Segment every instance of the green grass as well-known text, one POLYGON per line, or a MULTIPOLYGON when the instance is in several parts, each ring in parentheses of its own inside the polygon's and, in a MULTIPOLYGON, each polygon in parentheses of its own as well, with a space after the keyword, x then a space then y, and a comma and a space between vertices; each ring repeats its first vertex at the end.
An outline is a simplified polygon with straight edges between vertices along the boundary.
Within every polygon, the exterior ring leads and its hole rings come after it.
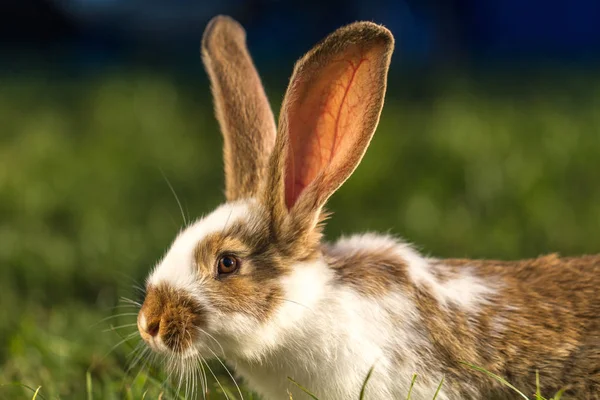
POLYGON ((536 371, 536 392, 533 397, 528 396, 505 379, 482 368, 468 363, 461 363, 476 371, 480 372, 497 381, 503 385, 509 388, 516 394, 520 397, 526 400, 560 400, 563 394, 566 389, 562 389, 557 392, 554 396, 547 398, 543 396, 541 392, 541 388, 539 376, 539 371, 536 371))
MULTIPOLYGON (((509 388, 515 393, 525 400, 560 400, 564 390, 562 390, 550 398, 543 397, 541 393, 539 377, 539 374, 536 370, 536 392, 533 398, 526 395, 503 378, 488 371, 480 367, 467 363, 461 363, 477 371, 483 373, 505 386, 509 388)), ((374 367, 371 367, 363 382, 358 400, 363 400, 368 383, 374 369, 374 367)), ((290 377, 287 378, 303 392, 310 396, 314 400, 320 400, 317 396, 290 377)), ((406 400, 410 400, 412 395, 413 388, 418 378, 417 374, 413 374, 408 392, 406 396, 406 400)), ((445 378, 442 378, 431 400, 436 400, 443 386, 445 378)), ((292 395, 290 393, 290 399, 293 399, 292 395)))
MULTIPOLYGON (((162 372, 152 367, 126 372, 136 340, 132 338, 112 349, 124 336, 135 331, 133 309, 118 301, 120 297, 140 298, 133 285, 141 282, 181 227, 179 208, 163 176, 163 172, 179 196, 185 213, 193 218, 209 211, 222 201, 221 139, 216 128, 205 82, 183 82, 164 74, 135 71, 71 81, 37 73, 0 77, 0 302, 3 310, 0 331, 0 399, 30 398, 47 399, 154 399, 164 390, 162 372)), ((420 94, 403 81, 393 81, 378 132, 361 166, 328 205, 335 213, 327 229, 328 238, 364 230, 390 231, 418 244, 422 252, 439 256, 511 258, 528 257, 552 251, 571 254, 598 252, 597 229, 600 216, 600 76, 570 72, 555 76, 493 75, 471 79, 455 78, 424 81, 430 92, 420 94)), ((226 373, 218 364, 211 364, 226 391, 236 392, 226 373)), ((219 387, 211 382, 211 400, 226 398, 219 387)), ((276 86, 271 98, 282 98, 276 86)))

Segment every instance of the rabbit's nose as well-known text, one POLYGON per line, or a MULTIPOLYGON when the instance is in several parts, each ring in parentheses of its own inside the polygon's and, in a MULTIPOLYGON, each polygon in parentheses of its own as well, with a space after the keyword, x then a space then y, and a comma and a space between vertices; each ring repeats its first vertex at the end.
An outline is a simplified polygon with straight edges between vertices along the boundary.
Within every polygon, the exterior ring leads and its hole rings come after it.
POLYGON ((160 316, 148 316, 142 311, 140 311, 138 322, 138 328, 143 338, 153 337, 157 336, 160 330, 160 316))
POLYGON ((146 328, 146 333, 151 336, 153 337, 157 335, 158 335, 158 331, 160 330, 160 319, 155 319, 155 320, 148 322, 148 326, 146 328))
POLYGON ((146 331, 149 335, 153 337, 157 335, 159 331, 160 327, 160 320, 157 319, 157 320, 150 322, 147 327, 146 331))

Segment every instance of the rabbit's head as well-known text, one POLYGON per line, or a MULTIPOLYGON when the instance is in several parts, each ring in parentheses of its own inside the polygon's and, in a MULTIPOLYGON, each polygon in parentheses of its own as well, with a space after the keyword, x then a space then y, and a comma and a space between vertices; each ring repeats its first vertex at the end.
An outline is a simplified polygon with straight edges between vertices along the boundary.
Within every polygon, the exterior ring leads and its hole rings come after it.
POLYGON ((202 57, 211 81, 217 118, 224 137, 224 159, 227 202, 180 233, 147 280, 147 295, 138 317, 138 328, 143 338, 153 349, 182 358, 198 353, 211 358, 219 348, 216 338, 230 353, 258 360, 265 351, 277 346, 287 327, 298 322, 304 310, 321 297, 328 271, 321 260, 321 223, 324 217, 323 206, 327 200, 353 172, 367 148, 377 125, 383 104, 388 69, 394 42, 392 35, 387 29, 369 22, 358 22, 339 29, 326 38, 297 62, 285 95, 277 128, 260 80, 245 45, 245 32, 238 23, 227 17, 216 17, 207 26, 202 43, 202 57))

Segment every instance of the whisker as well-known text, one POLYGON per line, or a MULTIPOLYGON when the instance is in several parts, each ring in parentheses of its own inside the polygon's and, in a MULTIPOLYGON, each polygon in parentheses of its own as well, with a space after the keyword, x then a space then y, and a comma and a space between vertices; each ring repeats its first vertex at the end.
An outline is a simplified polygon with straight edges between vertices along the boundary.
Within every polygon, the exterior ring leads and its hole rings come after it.
POLYGON ((312 309, 301 303, 288 299, 280 297, 275 296, 272 298, 279 300, 286 301, 297 305, 306 308, 307 310, 311 310, 312 309))
POLYGON ((232 214, 233 210, 234 209, 231 209, 227 218, 223 227, 223 229, 221 233, 221 235, 223 235, 226 229, 232 214))
POLYGON ((167 366, 167 369, 168 373, 165 382, 170 380, 171 377, 174 372, 174 367, 173 369, 171 365, 172 361, 172 357, 166 362, 167 366))
POLYGON ((188 373, 188 379, 187 377, 188 382, 188 386, 189 392, 191 392, 193 396, 193 367, 192 369, 191 364, 188 359, 187 365, 188 373))
MULTIPOLYGON (((150 362, 150 358, 146 358, 141 367, 133 378, 131 382, 135 382, 138 378, 141 372, 144 371, 150 362)), ((147 352, 145 351, 141 354, 147 354, 147 352)), ((148 348, 145 349, 148 350, 148 348)))
POLYGON ((199 366, 200 364, 202 376, 201 374, 202 381, 201 382, 203 390, 203 399, 206 399, 206 395, 208 391, 208 384, 206 372, 204 368, 203 361, 203 359, 201 355, 199 355, 200 361, 199 366))
POLYGON ((126 337, 121 336, 123 340, 121 340, 110 349, 101 359, 102 361, 107 357, 117 348, 124 343, 134 338, 138 333, 139 332, 135 331, 125 336, 126 337))
POLYGON ((222 346, 216 338, 203 329, 198 327, 196 327, 200 332, 205 334, 206 335, 211 339, 218 345, 223 356, 224 357, 225 357, 225 353, 223 348, 222 346))
POLYGON ((188 393, 189 391, 189 385, 190 381, 189 376, 189 369, 187 364, 187 360, 183 362, 185 374, 184 372, 185 379, 184 377, 184 394, 185 392, 184 398, 188 399, 189 397, 188 393))
POLYGON ((179 394, 181 390, 182 383, 183 377, 183 367, 180 367, 180 370, 178 374, 179 376, 179 382, 177 388, 177 394, 179 394))
POLYGON ((173 372, 172 368, 168 373, 167 376, 161 385, 161 390, 165 391, 168 390, 172 392, 173 392, 173 390, 169 383, 173 372))
POLYGON ((135 313, 119 313, 121 314, 117 314, 113 315, 103 318, 97 322, 91 325, 90 328, 94 327, 100 324, 101 323, 109 320, 115 318, 127 316, 136 316, 139 314, 135 313))
POLYGON ((119 271, 118 274, 125 278, 129 280, 132 285, 132 287, 137 288, 142 288, 142 285, 134 278, 130 275, 123 272, 124 271, 119 271))
POLYGON ((173 187, 168 179, 162 169, 160 169, 160 171, 167 184, 175 198, 176 201, 182 216, 184 226, 187 226, 188 224, 182 205, 173 187))
POLYGON ((126 303, 137 306, 141 308, 142 304, 141 303, 125 297, 121 297, 120 300, 121 301, 125 303, 126 303))
POLYGON ((146 289, 138 285, 132 285, 133 288, 143 297, 145 297, 146 293, 146 289))
MULTIPOLYGON (((188 374, 189 376, 187 378, 189 386, 191 387, 192 395, 194 394, 193 392, 195 372, 194 367, 193 369, 194 364, 193 359, 188 359, 190 360, 186 360, 186 367, 188 370, 188 374)), ((189 329, 184 330, 188 336, 190 340, 190 342, 193 340, 189 329)), ((187 394, 187 386, 186 384, 186 396, 187 394)), ((180 342, 184 342, 183 338, 180 342)))
POLYGON ((202 393, 202 398, 205 399, 206 397, 206 387, 204 383, 203 371, 203 367, 199 356, 197 356, 195 362, 197 373, 198 388, 202 393))
POLYGON ((214 378, 221 390, 224 394, 227 400, 230 400, 229 397, 218 379, 210 367, 208 363, 204 360, 204 362, 209 371, 214 378))
MULTIPOLYGON (((143 343, 141 340, 133 349, 127 356, 127 364, 130 364, 125 371, 121 381, 120 389, 121 393, 125 388, 125 383, 129 375, 129 373, 132 368, 131 359, 137 360, 139 356, 140 359, 144 351, 143 347, 143 343)), ((134 362, 137 363, 137 361, 134 362)))
POLYGON ((144 347, 144 343, 140 341, 136 347, 131 353, 129 357, 131 362, 130 363, 129 367, 127 368, 126 373, 127 374, 132 370, 133 370, 138 363, 151 351, 149 347, 144 347), (137 353, 139 354, 134 354, 137 353))
POLYGON ((114 331, 120 329, 131 327, 136 327, 137 325, 137 323, 132 323, 134 324, 128 324, 117 326, 112 326, 111 324, 110 328, 108 328, 101 331, 103 332, 109 332, 114 331))
POLYGON ((194 363, 192 359, 190 362, 191 368, 191 392, 192 398, 196 398, 197 384, 197 370, 196 363, 194 363))
POLYGON ((245 399, 244 398, 240 388, 238 384, 230 371, 225 364, 217 355, 212 349, 208 348, 209 350, 224 368, 232 380, 236 387, 240 396, 241 400, 245 399))
POLYGON ((139 310, 140 307, 138 305, 126 304, 118 304, 117 306, 105 308, 105 310, 114 310, 124 308, 132 309, 131 308, 138 310, 139 310))
POLYGON ((187 202, 184 201, 186 214, 187 216, 188 222, 190 219, 190 215, 189 210, 187 206, 187 202))
POLYGON ((148 347, 143 347, 143 343, 134 354, 133 352, 130 356, 129 365, 125 372, 125 378, 129 377, 129 374, 133 372, 139 363, 140 367, 137 374, 133 378, 134 382, 140 372, 144 370, 145 365, 148 360, 149 352, 150 351, 148 347))

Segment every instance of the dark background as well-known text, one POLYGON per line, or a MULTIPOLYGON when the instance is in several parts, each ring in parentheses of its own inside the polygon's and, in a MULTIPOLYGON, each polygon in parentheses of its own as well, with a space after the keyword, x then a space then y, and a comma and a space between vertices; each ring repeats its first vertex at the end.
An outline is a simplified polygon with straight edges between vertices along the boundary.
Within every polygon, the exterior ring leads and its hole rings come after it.
MULTIPOLYGON (((140 298, 132 283, 141 283, 182 225, 178 207, 166 181, 172 183, 186 214, 195 219, 223 201, 221 139, 213 116, 208 84, 199 56, 199 42, 206 23, 214 14, 231 14, 247 28, 248 43, 275 110, 279 107, 294 61, 331 30, 355 20, 371 20, 386 25, 397 38, 386 104, 378 131, 361 166, 328 205, 335 213, 326 230, 331 241, 341 234, 370 230, 388 231, 416 244, 423 253, 443 257, 481 257, 511 259, 555 252, 567 255, 599 252, 600 191, 600 1, 555 2, 538 0, 316 1, 1 0, 0 5, 0 306, 0 398, 30 398, 39 385, 45 398, 140 398, 146 389, 155 399, 165 376, 149 368, 127 370, 135 343, 135 309, 122 308, 119 297, 140 298), (130 332, 131 339, 111 349, 130 332), (120 313, 127 315, 102 321, 105 317, 120 313)), ((217 373, 228 388, 227 377, 221 368, 217 373)), ((219 398, 220 389, 213 388, 211 399, 219 398)))

